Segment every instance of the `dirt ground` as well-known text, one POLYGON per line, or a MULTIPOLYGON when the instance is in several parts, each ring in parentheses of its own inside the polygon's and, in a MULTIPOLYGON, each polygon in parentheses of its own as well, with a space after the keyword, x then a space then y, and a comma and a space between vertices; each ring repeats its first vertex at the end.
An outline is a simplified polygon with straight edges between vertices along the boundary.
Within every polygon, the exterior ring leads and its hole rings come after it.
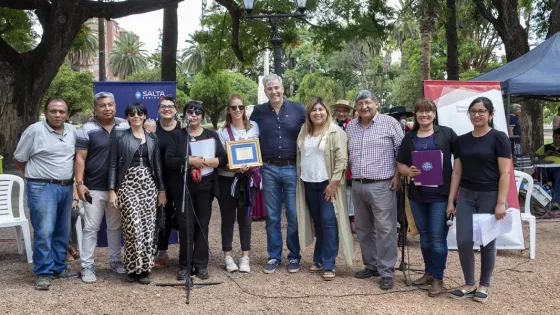
MULTIPOLYGON (((211 262, 209 267, 210 281, 223 282, 216 286, 197 286, 191 291, 191 305, 185 305, 185 290, 181 287, 160 287, 157 283, 177 283, 175 277, 178 267, 178 245, 171 245, 169 251, 170 261, 167 268, 153 271, 151 285, 129 284, 122 281, 122 277, 111 272, 108 263, 108 248, 96 249, 96 266, 98 282, 93 284, 82 283, 78 278, 54 280, 50 291, 38 291, 34 289, 33 265, 26 263, 25 256, 17 254, 14 228, 0 229, 0 314, 273 314, 476 314, 560 314, 558 298, 560 291, 560 222, 547 220, 537 222, 537 260, 530 260, 528 251, 499 251, 488 303, 482 304, 471 300, 455 301, 445 295, 435 298, 429 298, 424 290, 404 285, 402 272, 396 271, 394 290, 384 292, 378 288, 378 277, 362 280, 353 277, 354 273, 362 268, 359 246, 353 266, 347 266, 340 257, 337 261, 337 279, 329 283, 306 271, 311 263, 312 247, 303 250, 302 271, 290 275, 283 264, 274 274, 266 275, 261 270, 267 260, 265 222, 253 222, 251 264, 252 272, 248 274, 226 274, 222 260, 219 209, 215 200, 210 229, 211 262)), ((445 283, 446 288, 451 289, 463 283, 457 252, 451 251, 448 258, 445 283)), ((410 237, 405 259, 413 269, 423 269, 419 245, 419 237, 410 237)), ((414 279, 420 276, 420 272, 410 271, 407 276, 414 279)), ((79 260, 70 264, 74 270, 80 270, 79 260)), ((239 247, 237 229, 234 239, 234 247, 239 247)), ((240 249, 234 253, 239 257, 240 249)))

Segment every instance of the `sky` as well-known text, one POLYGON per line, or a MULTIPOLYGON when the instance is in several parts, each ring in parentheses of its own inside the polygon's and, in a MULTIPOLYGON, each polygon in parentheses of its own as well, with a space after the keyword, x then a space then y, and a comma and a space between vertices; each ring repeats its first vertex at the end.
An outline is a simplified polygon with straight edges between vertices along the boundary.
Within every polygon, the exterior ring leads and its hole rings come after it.
MULTIPOLYGON (((138 35, 141 42, 145 43, 144 49, 149 53, 153 53, 157 48, 159 43, 159 29, 163 29, 163 10, 160 10, 126 17, 115 20, 119 23, 119 26, 138 35)), ((179 3, 178 10, 178 50, 180 51, 189 45, 185 42, 193 32, 200 29, 200 19, 202 11, 202 0, 186 0, 179 3)), ((209 0, 207 7, 209 7, 213 0, 209 0)))

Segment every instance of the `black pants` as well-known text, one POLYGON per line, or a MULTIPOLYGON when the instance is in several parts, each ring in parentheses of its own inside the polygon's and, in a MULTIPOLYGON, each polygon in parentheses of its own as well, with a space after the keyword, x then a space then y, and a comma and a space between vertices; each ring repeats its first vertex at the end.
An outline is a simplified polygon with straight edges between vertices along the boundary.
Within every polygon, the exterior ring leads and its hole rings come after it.
MULTIPOLYGON (((248 212, 248 207, 238 205, 238 200, 231 196, 231 186, 235 177, 219 176, 219 188, 220 194, 219 199, 219 203, 221 215, 222 249, 224 251, 231 251, 233 239, 234 225, 236 218, 239 226, 240 242, 242 251, 250 251, 251 235, 251 229, 252 217, 248 212)), ((256 200, 257 190, 256 188, 251 187, 250 191, 251 197, 251 204, 254 205, 256 200)))
MULTIPOLYGON (((166 192, 167 203, 165 207, 165 226, 164 230, 158 230, 157 241, 158 241, 157 246, 158 250, 162 250, 166 251, 168 248, 168 244, 170 235, 173 228, 177 228, 176 217, 175 215, 176 213, 172 195, 171 194, 168 189, 166 192)), ((180 212, 181 208, 181 204, 180 203, 176 211, 180 212)))
POLYGON ((192 203, 188 201, 189 206, 184 214, 180 212, 182 200, 182 196, 175 200, 178 210, 176 214, 179 229, 180 245, 180 250, 179 259, 180 269, 188 269, 188 261, 187 257, 190 256, 192 262, 191 266, 196 269, 207 268, 209 257, 209 249, 207 241, 208 237, 208 228, 211 216, 212 209, 213 193, 213 176, 208 176, 203 178, 201 182, 197 183, 193 183, 189 181, 189 187, 192 203), (192 246, 189 248, 187 241, 187 229, 189 229, 192 246))

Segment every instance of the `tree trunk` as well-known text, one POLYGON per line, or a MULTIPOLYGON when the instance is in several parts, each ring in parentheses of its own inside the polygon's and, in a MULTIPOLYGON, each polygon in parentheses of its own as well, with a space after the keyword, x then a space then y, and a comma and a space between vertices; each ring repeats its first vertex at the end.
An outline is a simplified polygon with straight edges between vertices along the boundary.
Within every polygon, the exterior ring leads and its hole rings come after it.
POLYGON ((178 31, 177 12, 178 4, 173 4, 164 9, 163 29, 162 46, 161 80, 162 81, 176 81, 176 70, 178 31))
MULTIPOLYGON (((433 31, 435 22, 435 12, 433 7, 429 0, 424 0, 422 13, 422 17, 420 22, 421 34, 421 47, 422 45, 421 54, 420 71, 421 81, 430 80, 430 68, 431 48, 432 44, 431 33, 433 31)), ((421 95, 423 95, 423 84, 421 84, 421 95)))
POLYGON ((521 106, 520 123, 522 135, 521 148, 522 155, 533 156, 535 151, 539 148, 544 145, 543 130, 543 118, 542 113, 543 107, 540 100, 527 100, 519 103, 523 106, 521 106), (535 135, 540 133, 541 134, 535 137, 535 135))
POLYGON ((549 25, 548 32, 546 36, 547 39, 555 34, 560 31, 560 1, 556 0, 556 1, 553 6, 549 17, 549 25))
MULTIPOLYGON (((106 67, 105 38, 105 18, 98 18, 98 43, 99 47, 98 60, 99 71, 98 69, 99 76, 98 81, 102 82, 106 80, 106 67)), ((104 0, 98 0, 101 2, 104 0)))
POLYGON ((457 26, 457 19, 456 0, 447 0, 447 19, 446 28, 447 50, 447 80, 459 80, 459 72, 458 49, 457 26))
POLYGON ((16 1, 4 2, 2 6, 14 9, 34 10, 43 28, 41 40, 34 50, 23 53, 18 53, 0 36, 0 125, 2 129, 0 136, 0 155, 4 155, 7 164, 11 162, 20 136, 27 127, 38 120, 43 96, 63 63, 74 39, 87 19, 95 17, 114 18, 157 10, 179 0, 165 0, 151 1, 145 0, 116 2, 109 4, 92 1, 83 1, 78 5, 73 1, 67 0, 61 1, 16 1))

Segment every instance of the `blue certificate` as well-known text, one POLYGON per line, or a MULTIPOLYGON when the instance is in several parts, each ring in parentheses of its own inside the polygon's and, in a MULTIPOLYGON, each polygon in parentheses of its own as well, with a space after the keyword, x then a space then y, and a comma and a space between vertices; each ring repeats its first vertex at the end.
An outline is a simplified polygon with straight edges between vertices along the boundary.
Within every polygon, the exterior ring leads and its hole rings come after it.
POLYGON ((235 169, 240 168, 245 166, 249 167, 262 165, 262 159, 260 149, 259 138, 252 139, 235 141, 228 141, 227 143, 228 167, 231 169, 235 169))

